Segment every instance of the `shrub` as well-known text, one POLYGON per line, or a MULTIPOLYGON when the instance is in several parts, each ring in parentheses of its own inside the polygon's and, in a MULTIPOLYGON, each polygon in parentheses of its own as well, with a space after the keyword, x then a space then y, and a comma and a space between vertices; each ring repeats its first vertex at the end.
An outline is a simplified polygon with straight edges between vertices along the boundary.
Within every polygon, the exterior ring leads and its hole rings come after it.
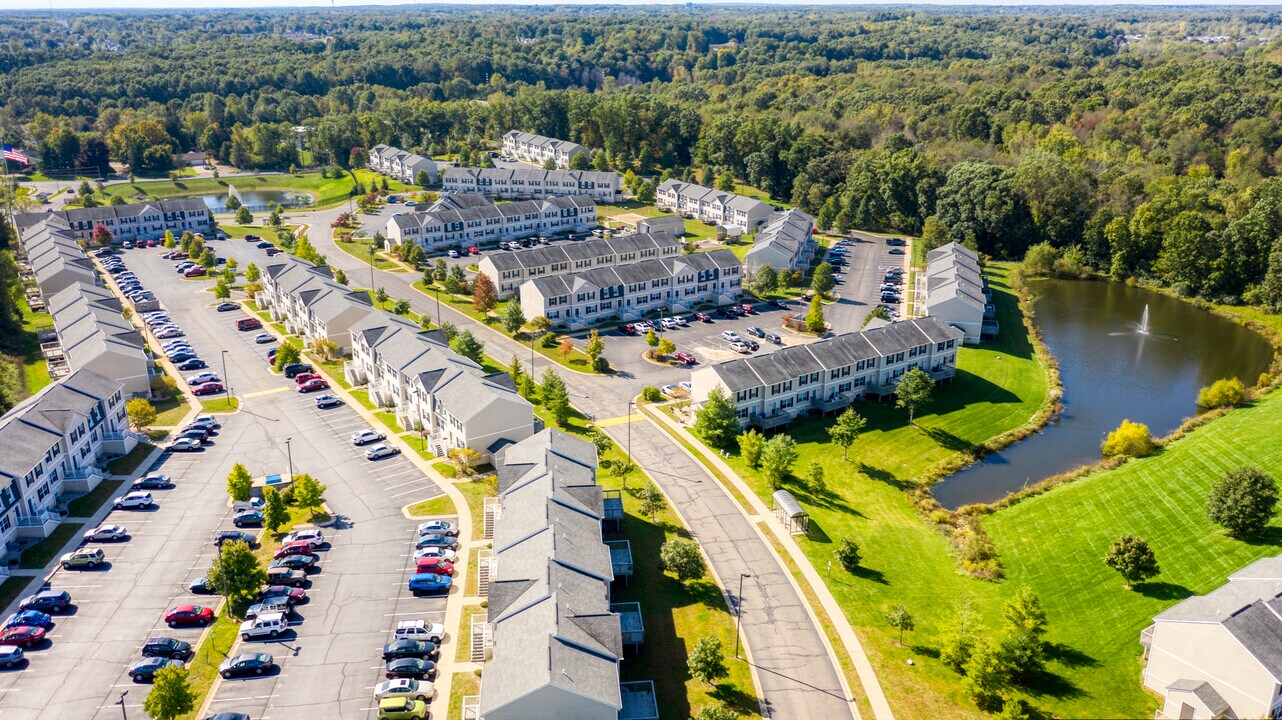
POLYGON ((663 400, 663 396, 659 388, 651 386, 647 386, 643 388, 641 395, 644 401, 653 403, 656 402, 660 402, 663 400))
POLYGON ((860 565, 861 558, 858 546, 854 541, 847 538, 842 540, 836 552, 836 557, 843 568, 848 572, 852 573, 856 572, 860 565))
POLYGON ((551 332, 546 332, 541 338, 539 342, 542 347, 550 349, 558 345, 558 341, 555 333, 551 332))
POLYGON ((1116 430, 1109 434, 1101 447, 1103 457, 1125 456, 1130 457, 1144 457, 1150 455, 1155 449, 1148 426, 1141 423, 1134 423, 1126 419, 1119 426, 1116 430))
POLYGON ((1246 400, 1246 393, 1243 383, 1237 378, 1220 379, 1208 387, 1200 389, 1197 399, 1197 406, 1202 409, 1211 409, 1233 407, 1241 405, 1246 400))
POLYGON ((1249 537, 1262 531, 1272 518, 1278 501, 1278 491, 1276 482, 1268 473, 1256 467, 1244 466, 1230 471, 1212 487, 1207 499, 1208 517, 1236 537, 1249 537))
POLYGON ((600 356, 593 361, 592 367, 594 372, 602 374, 608 374, 612 369, 607 358, 600 356))

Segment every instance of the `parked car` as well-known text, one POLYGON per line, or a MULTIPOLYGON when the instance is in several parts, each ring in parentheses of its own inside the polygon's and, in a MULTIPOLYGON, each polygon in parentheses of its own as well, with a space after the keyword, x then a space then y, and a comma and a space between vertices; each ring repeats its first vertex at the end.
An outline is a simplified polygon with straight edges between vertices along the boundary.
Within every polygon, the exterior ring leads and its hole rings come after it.
POLYGON ((311 380, 320 378, 320 375, 310 372, 304 372, 296 375, 293 379, 297 385, 300 385, 311 380))
POLYGON ((233 517, 233 523, 237 528, 250 527, 261 527, 264 521, 264 514, 260 511, 255 509, 236 513, 233 517))
POLYGON ((242 541, 251 547, 257 546, 258 542, 256 537, 248 533, 237 530, 223 530, 216 533, 213 540, 214 546, 220 548, 224 543, 242 541))
POLYGON ((225 679, 249 675, 260 675, 275 669, 274 657, 266 653, 244 653, 223 661, 219 666, 219 673, 225 679))
POLYGON ((203 606, 187 604, 178 606, 168 611, 163 618, 170 627, 193 626, 203 627, 213 621, 214 613, 212 609, 203 606))
POLYGON ((36 610, 23 610, 11 615, 5 622, 3 627, 30 626, 48 628, 53 625, 53 619, 49 614, 36 610))
POLYGON ((127 673, 134 682, 149 682, 154 681, 156 673, 165 668, 171 666, 182 669, 185 664, 180 660, 164 657, 146 657, 131 664, 128 668, 127 673))
POLYGON ((418 658, 398 658, 387 663, 385 669, 385 677, 390 678, 404 678, 423 679, 435 672, 435 662, 418 658))
POLYGON ((302 393, 307 393, 330 388, 328 382, 321 378, 314 378, 297 386, 297 392, 302 393))
POLYGON ((187 378, 186 380, 189 386, 193 387, 207 383, 220 381, 219 376, 213 372, 204 372, 187 378))
POLYGON ((317 555, 303 554, 293 554, 284 556, 271 562, 268 567, 271 568, 286 568, 305 571, 314 569, 318 560, 317 555))
POLYGON ((245 331, 259 329, 263 326, 261 322, 258 318, 242 318, 237 320, 235 325, 238 331, 245 331))
POLYGON ((203 576, 195 579, 188 586, 188 590, 195 594, 213 594, 217 592, 217 588, 213 585, 207 576, 203 576))
POLYGON ((766 331, 763 336, 765 340, 775 344, 782 344, 782 340, 781 336, 776 333, 772 331, 766 331))
POLYGON ((267 580, 271 585, 278 586, 285 586, 297 588, 301 588, 307 583, 307 579, 305 575, 302 571, 280 566, 272 566, 267 569, 267 580))
POLYGON ((422 720, 428 717, 428 705, 424 700, 408 697, 389 697, 380 700, 378 706, 378 720, 422 720))
POLYGON ((387 661, 404 657, 429 658, 439 655, 439 649, 437 645, 429 641, 406 638, 401 638, 384 645, 382 651, 382 660, 387 661))
POLYGON ((905 251, 901 248, 897 247, 892 247, 888 252, 889 254, 896 255, 904 255, 905 251))
POLYGON ((266 637, 275 638, 289 629, 289 622, 285 614, 277 612, 260 614, 254 618, 246 620, 239 625, 238 632, 244 642, 256 637, 266 637))
POLYGON ((145 657, 158 657, 185 660, 189 658, 194 654, 191 644, 188 642, 168 637, 152 637, 145 642, 141 649, 141 654, 145 657))
POLYGON ((416 561, 422 558, 433 557, 438 557, 455 562, 457 554, 455 550, 449 548, 434 546, 429 546, 421 548, 415 550, 414 557, 416 561))
POLYGON ((751 348, 747 343, 740 341, 730 343, 730 348, 734 351, 743 354, 747 354, 752 352, 751 348))
POLYGON ((745 330, 752 335, 758 337, 765 337, 765 332, 762 328, 755 326, 750 326, 745 330))
POLYGON ((150 493, 141 491, 132 491, 123 496, 113 499, 113 508, 117 510, 126 509, 145 509, 150 507, 153 503, 153 497, 150 493))
POLYGON ((631 323, 627 323, 619 326, 618 328, 623 334, 628 335, 637 335, 637 330, 635 325, 631 323))
POLYGON ((437 557, 431 557, 416 560, 415 571, 418 574, 433 574, 453 576, 454 572, 454 566, 450 561, 437 557))
POLYGON ((721 333, 721 337, 728 342, 733 343, 742 342, 742 337, 737 332, 728 330, 721 333))
POLYGON ((436 533, 454 536, 459 535, 459 530, 457 525, 448 521, 442 520, 429 520, 421 523, 417 526, 417 532, 419 535, 436 533))
POLYGON ((58 613, 72 605, 72 595, 68 591, 45 590, 32 595, 24 597, 19 603, 19 610, 38 610, 48 613, 58 613))
POLYGON ((385 434, 372 429, 366 429, 353 434, 351 438, 353 445, 360 446, 376 441, 385 439, 385 434))
POLYGON ((406 620, 400 621, 394 631, 395 639, 408 638, 429 641, 439 645, 444 636, 444 625, 440 623, 428 623, 423 620, 406 620))
MULTIPOLYGON (((179 364, 185 363, 190 360, 199 360, 198 356, 193 352, 186 350, 180 352, 168 355, 168 359, 172 362, 179 364)), ((200 367, 204 367, 203 363, 200 367)))
POLYGON ((675 397, 680 388, 675 384, 669 384, 661 387, 660 390, 663 395, 670 397, 675 397))
POLYGON ((421 548, 430 546, 445 547, 457 550, 458 544, 457 538, 442 534, 425 534, 419 536, 416 542, 416 548, 421 548))
POLYGON ((14 646, 0 646, 0 667, 7 669, 13 668, 24 662, 25 656, 24 652, 20 647, 14 646))
POLYGON ((286 598, 270 598, 266 601, 259 603, 252 604, 245 612, 245 619, 252 619, 263 616, 277 613, 282 614, 287 618, 292 613, 292 609, 286 598))
POLYGON ((712 317, 706 313, 702 312, 695 312, 694 317, 701 322, 705 323, 709 323, 713 322, 712 317))
POLYGON ((83 548, 61 556, 59 563, 63 569, 76 569, 83 568, 94 569, 106 562, 105 552, 100 548, 83 548))
POLYGON ((225 390, 221 382, 209 382, 198 386, 192 390, 193 395, 200 396, 220 393, 225 390))
POLYGON ((310 548, 314 549, 324 545, 325 541, 323 533, 321 530, 314 528, 305 528, 293 532, 287 535, 282 539, 282 543, 286 544, 295 543, 307 543, 310 548))
POLYGON ((697 364, 697 359, 692 354, 685 352, 676 352, 673 356, 678 362, 689 365, 697 364))
POLYGON ((203 266, 196 266, 187 269, 183 274, 184 276, 189 278, 205 276, 207 271, 203 266))
POLYGON ((128 539, 128 532, 125 526, 121 525, 100 525, 84 533, 83 538, 85 542, 118 542, 128 539))
POLYGON ((224 312, 233 311, 239 308, 239 304, 232 302, 222 302, 215 307, 218 312, 224 312))
POLYGON ((400 449, 395 447, 380 443, 366 450, 365 455, 367 459, 372 461, 396 455, 400 453, 400 449))
POLYGON ((282 369, 283 373, 286 377, 291 379, 300 374, 305 372, 309 373, 313 371, 313 367, 307 364, 301 363, 292 363, 287 365, 282 369))
POLYGON ((44 640, 48 632, 46 628, 35 626, 20 625, 6 628, 0 631, 0 645, 9 645, 28 648, 40 643, 44 640))
POLYGON ((258 333, 254 338, 254 342, 257 344, 264 344, 274 342, 275 338, 271 335, 267 333, 258 333))
POLYGON ((255 247, 258 249, 267 249, 275 246, 271 243, 266 241, 262 241, 257 243, 255 247))
POLYGON ((169 452, 193 452, 198 451, 202 448, 203 442, 189 438, 182 438, 169 443, 165 446, 165 450, 169 452))
POLYGON ((311 555, 314 548, 311 544, 305 541, 284 542, 273 554, 273 559, 278 559, 290 555, 311 555))
POLYGON ((306 592, 300 588, 295 588, 277 585, 270 585, 260 589, 258 596, 261 601, 265 601, 271 598, 284 598, 286 602, 292 605, 296 605, 306 602, 307 598, 306 592))
POLYGON ((331 394, 323 394, 315 399, 316 407, 322 409, 340 406, 343 402, 342 399, 335 395, 331 394))
POLYGON ((437 694, 431 682, 417 680, 406 678, 399 678, 380 683, 374 687, 374 699, 380 701, 390 698, 407 697, 426 702, 431 700, 437 694))
POLYGON ((660 320, 661 327, 665 330, 676 329, 680 327, 680 323, 678 323, 676 319, 669 317, 665 317, 660 320))

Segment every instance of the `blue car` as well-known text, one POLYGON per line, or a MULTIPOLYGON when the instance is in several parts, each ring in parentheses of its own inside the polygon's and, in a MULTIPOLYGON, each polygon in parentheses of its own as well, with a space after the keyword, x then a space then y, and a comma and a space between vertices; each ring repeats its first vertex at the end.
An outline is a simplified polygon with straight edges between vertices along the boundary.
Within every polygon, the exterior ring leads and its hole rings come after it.
POLYGON ((423 573, 412 575, 409 581, 408 588, 415 595, 430 593, 441 593, 448 592, 452 584, 452 578, 448 576, 423 573))
POLYGON ((10 616, 6 621, 4 625, 5 628, 17 626, 35 626, 49 628, 53 623, 51 616, 43 612, 36 610, 24 610, 10 616))

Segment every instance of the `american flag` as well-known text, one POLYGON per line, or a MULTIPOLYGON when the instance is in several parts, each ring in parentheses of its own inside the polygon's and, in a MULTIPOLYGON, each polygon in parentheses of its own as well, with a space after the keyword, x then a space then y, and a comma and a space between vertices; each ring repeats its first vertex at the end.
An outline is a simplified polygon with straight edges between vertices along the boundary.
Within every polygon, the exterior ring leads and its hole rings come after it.
POLYGON ((18 162, 25 165, 30 164, 29 157, 25 154, 14 148, 6 144, 0 144, 0 149, 2 149, 4 159, 18 162))

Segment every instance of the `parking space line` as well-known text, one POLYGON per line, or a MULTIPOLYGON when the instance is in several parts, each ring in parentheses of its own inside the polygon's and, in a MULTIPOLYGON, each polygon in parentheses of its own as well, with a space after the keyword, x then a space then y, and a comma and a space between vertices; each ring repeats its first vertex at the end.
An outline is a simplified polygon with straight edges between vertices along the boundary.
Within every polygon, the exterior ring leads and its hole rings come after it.
POLYGON ((412 489, 410 490, 390 495, 389 497, 393 497, 393 498, 411 494, 415 492, 421 492, 417 489, 412 489))

